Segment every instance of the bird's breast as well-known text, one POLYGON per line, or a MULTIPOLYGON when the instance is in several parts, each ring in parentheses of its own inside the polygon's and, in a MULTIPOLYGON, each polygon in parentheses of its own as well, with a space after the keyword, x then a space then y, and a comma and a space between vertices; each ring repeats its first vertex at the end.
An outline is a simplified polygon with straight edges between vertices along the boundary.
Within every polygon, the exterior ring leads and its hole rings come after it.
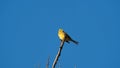
POLYGON ((62 32, 59 32, 58 35, 61 40, 64 40, 65 36, 66 35, 62 32))

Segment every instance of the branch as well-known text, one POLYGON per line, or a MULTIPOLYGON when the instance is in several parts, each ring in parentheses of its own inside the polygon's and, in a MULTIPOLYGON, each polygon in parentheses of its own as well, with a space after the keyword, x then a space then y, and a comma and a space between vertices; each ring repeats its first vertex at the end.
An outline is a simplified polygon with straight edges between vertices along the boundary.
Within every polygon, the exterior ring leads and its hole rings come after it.
POLYGON ((74 68, 77 68, 75 64, 74 68))
POLYGON ((50 56, 49 56, 47 61, 46 68, 50 68, 49 67, 50 60, 49 62, 50 59, 50 56))
POLYGON ((57 62, 61 54, 62 49, 64 44, 64 40, 62 41, 61 41, 59 50, 53 63, 52 68, 55 68, 57 62))

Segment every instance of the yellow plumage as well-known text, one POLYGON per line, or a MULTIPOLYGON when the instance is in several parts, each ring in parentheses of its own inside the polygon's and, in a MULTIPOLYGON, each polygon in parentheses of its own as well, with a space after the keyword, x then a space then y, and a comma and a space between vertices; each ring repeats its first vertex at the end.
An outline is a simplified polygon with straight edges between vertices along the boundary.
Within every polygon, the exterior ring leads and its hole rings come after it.
POLYGON ((59 29, 58 34, 59 38, 62 40, 66 39, 65 38, 65 34, 62 29, 59 29))
POLYGON ((63 29, 59 29, 58 32, 58 37, 61 38, 59 39, 63 41, 64 39, 64 41, 69 43, 69 41, 71 41, 75 43, 76 44, 78 44, 78 42, 73 40, 68 34, 63 31, 63 29))

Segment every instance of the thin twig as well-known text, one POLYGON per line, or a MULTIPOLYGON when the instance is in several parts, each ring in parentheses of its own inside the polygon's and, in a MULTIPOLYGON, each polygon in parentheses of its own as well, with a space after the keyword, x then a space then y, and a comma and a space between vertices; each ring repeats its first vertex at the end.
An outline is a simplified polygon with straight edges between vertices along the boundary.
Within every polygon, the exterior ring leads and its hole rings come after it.
POLYGON ((46 64, 46 68, 50 68, 49 67, 50 60, 49 62, 50 59, 50 56, 48 56, 48 59, 46 64))
POLYGON ((76 68, 76 65, 73 67, 76 68))
POLYGON ((62 41, 61 41, 59 50, 53 63, 52 68, 55 68, 57 62, 59 58, 64 44, 64 40, 62 41))
POLYGON ((38 64, 38 68, 40 68, 40 64, 38 64))

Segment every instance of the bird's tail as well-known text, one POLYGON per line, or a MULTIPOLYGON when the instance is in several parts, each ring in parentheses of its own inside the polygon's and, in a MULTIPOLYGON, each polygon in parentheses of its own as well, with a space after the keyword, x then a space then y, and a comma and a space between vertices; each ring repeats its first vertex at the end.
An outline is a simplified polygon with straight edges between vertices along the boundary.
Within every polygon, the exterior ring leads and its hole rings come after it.
POLYGON ((78 45, 78 42, 74 40, 71 40, 72 42, 78 45))

